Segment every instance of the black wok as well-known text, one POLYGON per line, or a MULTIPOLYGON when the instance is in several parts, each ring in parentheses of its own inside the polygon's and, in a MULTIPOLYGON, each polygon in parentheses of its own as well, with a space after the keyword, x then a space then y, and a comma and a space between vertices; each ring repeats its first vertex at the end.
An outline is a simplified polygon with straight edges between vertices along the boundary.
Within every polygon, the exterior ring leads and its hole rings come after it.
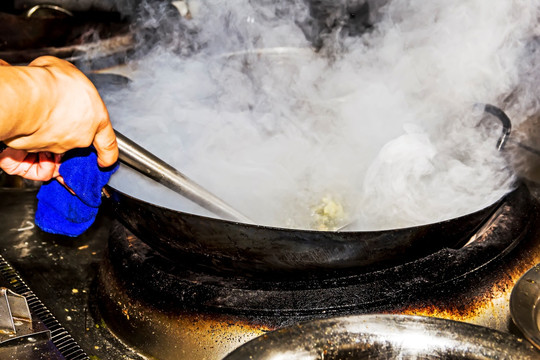
MULTIPOLYGON (((364 231, 330 232, 290 229, 247 224, 196 215, 169 209, 137 199, 107 185, 104 190, 105 196, 119 221, 131 232, 153 248, 180 265, 188 266, 193 269, 202 269, 222 274, 229 273, 239 276, 260 275, 274 276, 279 273, 297 277, 352 271, 365 271, 405 262, 424 256, 443 248, 455 248, 463 245, 503 202, 510 201, 520 204, 525 202, 521 198, 528 198, 528 190, 521 185, 506 197, 483 209, 466 215, 445 221, 421 226, 381 231, 364 231)), ((487 104, 484 111, 497 117, 503 123, 503 133, 496 146, 501 149, 510 131, 510 120, 500 109, 487 104)), ((113 75, 94 77, 90 78, 99 89, 101 80, 108 85, 117 81, 120 88, 129 80, 113 75)))
POLYGON ((237 276, 264 275, 275 276, 279 274, 289 277, 319 276, 339 272, 371 270, 416 259, 443 248, 456 248, 462 246, 497 209, 509 205, 512 211, 526 212, 531 201, 527 187, 522 185, 497 202, 479 211, 445 221, 426 225, 392 230, 357 232, 330 232, 289 229, 245 224, 185 213, 161 207, 127 195, 109 186, 104 189, 107 200, 119 221, 134 234, 153 248, 177 263, 191 268, 223 274, 229 273, 237 276))

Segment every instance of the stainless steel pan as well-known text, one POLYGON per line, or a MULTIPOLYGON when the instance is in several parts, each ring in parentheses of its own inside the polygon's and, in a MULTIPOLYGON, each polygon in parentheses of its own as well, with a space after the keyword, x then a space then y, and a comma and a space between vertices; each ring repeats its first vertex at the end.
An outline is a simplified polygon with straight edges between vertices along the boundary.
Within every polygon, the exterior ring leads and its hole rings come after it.
POLYGON ((280 359, 301 360, 396 359, 457 359, 484 360, 493 359, 524 360, 540 358, 540 353, 530 344, 510 334, 471 324, 449 320, 417 316, 391 315, 360 315, 311 321, 278 330, 252 340, 231 353, 223 360, 257 359, 261 360, 280 359))

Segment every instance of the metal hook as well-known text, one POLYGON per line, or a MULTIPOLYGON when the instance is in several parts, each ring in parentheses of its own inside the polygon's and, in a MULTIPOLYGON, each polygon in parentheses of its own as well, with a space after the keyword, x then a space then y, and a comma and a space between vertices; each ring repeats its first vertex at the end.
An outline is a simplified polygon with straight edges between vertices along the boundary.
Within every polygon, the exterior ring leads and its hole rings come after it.
POLYGON ((510 135, 512 126, 511 121, 504 111, 497 107, 493 105, 489 104, 483 104, 484 108, 484 112, 492 115, 496 117, 501 121, 503 128, 503 132, 501 136, 497 142, 497 150, 499 151, 503 148, 507 141, 510 135))
POLYGON ((40 5, 36 5, 31 8, 26 12, 26 16, 27 18, 31 18, 38 10, 43 9, 47 9, 56 11, 62 13, 71 17, 75 16, 72 12, 59 6, 51 4, 38 4, 40 5))

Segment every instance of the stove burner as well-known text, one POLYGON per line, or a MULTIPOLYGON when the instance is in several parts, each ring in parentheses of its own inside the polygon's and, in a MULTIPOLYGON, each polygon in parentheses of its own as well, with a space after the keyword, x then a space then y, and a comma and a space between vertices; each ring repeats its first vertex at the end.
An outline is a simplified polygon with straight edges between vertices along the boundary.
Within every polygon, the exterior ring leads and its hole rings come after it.
POLYGON ((539 222, 539 205, 531 197, 526 187, 522 187, 510 195, 467 245, 459 249, 444 249, 415 261, 366 273, 336 275, 330 278, 276 279, 265 279, 224 276, 194 271, 163 256, 138 239, 118 223, 114 225, 109 240, 108 256, 100 270, 98 291, 100 312, 110 328, 130 344, 151 355, 160 354, 159 359, 172 359, 181 350, 200 358, 223 356, 241 343, 266 331, 306 320, 341 315, 372 313, 412 313, 445 314, 448 318, 461 319, 477 315, 478 309, 487 306, 497 290, 506 289, 529 267, 536 261, 530 258, 540 239, 540 231, 533 225, 539 222), (175 352, 163 356, 162 349, 172 346, 175 352), (205 334, 195 345, 187 339, 200 339, 201 329, 205 334), (231 329, 236 335, 231 337, 231 329))

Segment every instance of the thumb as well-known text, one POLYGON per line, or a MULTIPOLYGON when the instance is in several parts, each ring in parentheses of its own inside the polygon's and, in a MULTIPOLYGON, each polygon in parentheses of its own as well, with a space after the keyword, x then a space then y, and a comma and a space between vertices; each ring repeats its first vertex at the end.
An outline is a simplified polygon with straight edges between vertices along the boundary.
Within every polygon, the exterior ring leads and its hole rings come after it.
POLYGON ((106 122, 104 127, 98 130, 94 138, 93 144, 96 150, 98 159, 97 158, 98 166, 103 167, 108 167, 113 165, 117 161, 118 157, 118 150, 115 133, 110 122, 106 122))

